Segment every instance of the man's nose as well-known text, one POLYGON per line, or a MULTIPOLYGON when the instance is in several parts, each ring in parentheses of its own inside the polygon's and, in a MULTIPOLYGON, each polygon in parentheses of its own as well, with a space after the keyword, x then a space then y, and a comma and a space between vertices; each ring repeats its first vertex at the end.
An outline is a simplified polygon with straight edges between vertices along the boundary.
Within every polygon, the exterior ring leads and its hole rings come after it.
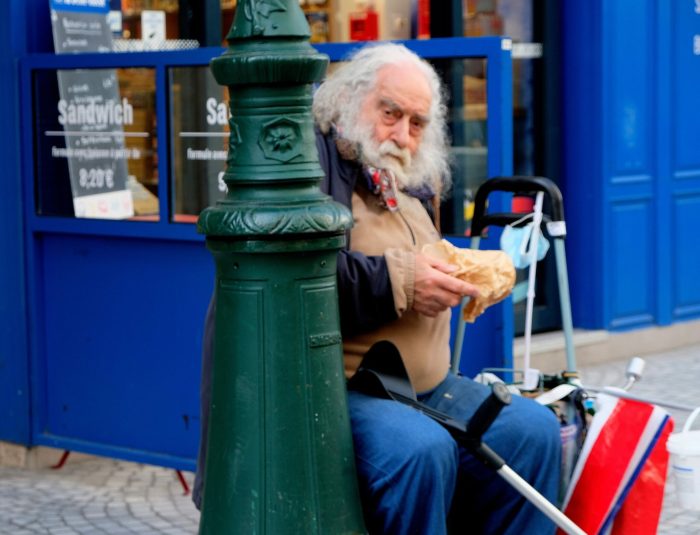
POLYGON ((397 121, 393 126, 391 138, 396 144, 400 148, 402 149, 407 147, 409 142, 409 131, 410 123, 408 118, 404 117, 397 121))

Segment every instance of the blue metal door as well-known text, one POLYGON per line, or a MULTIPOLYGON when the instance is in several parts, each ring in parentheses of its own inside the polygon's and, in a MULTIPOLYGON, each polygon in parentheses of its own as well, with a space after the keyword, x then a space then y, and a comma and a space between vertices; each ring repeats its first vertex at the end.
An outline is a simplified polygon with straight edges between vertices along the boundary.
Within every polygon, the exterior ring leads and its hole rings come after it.
POLYGON ((566 65, 564 77, 565 104, 563 150, 566 157, 564 195, 571 224, 570 257, 574 319, 577 326, 589 328, 626 329, 663 325, 700 316, 699 249, 692 244, 700 219, 700 153, 697 149, 697 127, 700 119, 700 9, 696 0, 619 0, 612 2, 599 1, 564 3, 563 31, 566 65))

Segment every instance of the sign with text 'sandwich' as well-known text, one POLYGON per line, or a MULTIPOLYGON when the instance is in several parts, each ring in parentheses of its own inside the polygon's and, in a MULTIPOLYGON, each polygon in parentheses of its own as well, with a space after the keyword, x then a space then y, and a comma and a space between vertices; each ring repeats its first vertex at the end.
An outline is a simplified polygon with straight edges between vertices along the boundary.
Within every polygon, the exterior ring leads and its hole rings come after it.
MULTIPOLYGON (((125 131, 134 123, 134 107, 128 98, 120 96, 118 79, 115 69, 82 69, 57 71, 59 99, 55 104, 55 129, 47 128, 38 133, 51 159, 64 159, 67 164, 75 217, 109 219, 124 219, 134 215, 132 194, 127 185, 129 159, 140 157, 138 149, 129 148, 125 142, 127 137, 150 136, 148 132, 125 131)), ((107 22, 108 0, 50 0, 55 53, 96 52, 107 52, 112 50, 111 32, 107 22)))

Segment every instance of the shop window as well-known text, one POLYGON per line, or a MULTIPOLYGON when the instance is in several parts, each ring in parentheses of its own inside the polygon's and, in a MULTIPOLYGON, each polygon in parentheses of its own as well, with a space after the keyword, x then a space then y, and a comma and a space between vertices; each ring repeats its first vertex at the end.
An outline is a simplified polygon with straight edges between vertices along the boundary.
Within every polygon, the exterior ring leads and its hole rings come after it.
MULTIPOLYGON (((227 190, 223 180, 228 152, 229 125, 228 90, 217 84, 207 66, 170 68, 169 73, 169 88, 173 206, 174 210, 172 219, 177 222, 195 223, 201 210, 224 198, 227 190)), ((453 96, 448 117, 452 134, 451 159, 453 166, 452 196, 443 223, 444 231, 451 234, 464 235, 469 227, 473 207, 472 203, 475 190, 487 177, 487 120, 486 59, 476 58, 461 60, 448 60, 447 74, 443 65, 436 65, 447 76, 457 76, 464 80, 461 94, 453 96)), ((328 67, 331 72, 342 62, 334 62, 328 67)))
POLYGON ((300 0, 300 4, 304 12, 310 28, 310 43, 320 43, 331 42, 335 39, 332 30, 333 23, 332 0, 300 0))
POLYGON ((212 44, 206 38, 207 26, 203 15, 209 7, 200 0, 120 0, 113 2, 114 8, 109 14, 113 40, 112 45, 113 50, 122 52, 150 50, 174 50, 187 49, 212 44))
POLYGON ((226 36, 231 28, 234 19, 237 0, 221 0, 221 42, 223 46, 226 46, 226 36))
POLYGON ((126 68, 122 69, 39 70, 34 73, 35 174, 36 212, 41 215, 102 219, 134 219, 157 220, 159 216, 158 179, 156 148, 155 71, 147 68, 126 68))
MULTIPOLYGON (((310 26, 310 43, 317 43, 380 40, 402 40, 414 38, 429 38, 429 29, 430 19, 429 0, 298 0, 310 26)), ((237 0, 221 0, 222 42, 225 46, 225 39, 234 19, 237 0)))
POLYGON ((229 128, 229 115, 228 90, 215 81, 208 66, 170 68, 169 73, 169 85, 172 176, 174 203, 173 220, 177 222, 196 222, 199 213, 206 207, 214 204, 225 196, 226 186, 223 178, 228 150, 229 128))
POLYGON ((462 60, 450 60, 447 66, 441 64, 436 66, 452 89, 451 94, 449 121, 452 144, 452 193, 449 201, 445 207, 442 224, 444 233, 456 235, 466 235, 473 215, 473 202, 476 189, 488 178, 488 139, 487 130, 488 108, 486 85, 486 76, 487 60, 480 58, 471 58, 462 60))
POLYGON ((542 44, 532 42, 534 37, 533 0, 464 0, 464 35, 468 37, 496 36, 507 35, 513 40, 513 120, 514 174, 529 175, 543 172, 537 170, 535 159, 535 84, 534 75, 535 63, 542 55, 542 44))
MULTIPOLYGON (((149 36, 144 33, 143 23, 143 11, 153 11, 162 13, 162 22, 165 28, 165 39, 179 39, 179 24, 178 20, 179 8, 178 0, 121 0, 121 13, 122 21, 120 34, 116 36, 125 39, 149 39, 149 36)), ((158 21, 154 19, 153 24, 158 24, 158 21)), ((148 27, 149 20, 145 23, 148 27)))

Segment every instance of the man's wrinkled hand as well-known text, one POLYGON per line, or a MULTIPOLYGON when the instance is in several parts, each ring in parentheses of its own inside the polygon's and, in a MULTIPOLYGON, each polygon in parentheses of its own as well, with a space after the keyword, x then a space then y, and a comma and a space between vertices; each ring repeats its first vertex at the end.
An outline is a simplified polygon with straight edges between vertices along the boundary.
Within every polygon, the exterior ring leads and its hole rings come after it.
POLYGON ((416 252, 416 261, 413 310, 419 313, 433 318, 448 308, 458 305, 464 296, 477 297, 479 292, 475 286, 449 275, 458 267, 416 252))

